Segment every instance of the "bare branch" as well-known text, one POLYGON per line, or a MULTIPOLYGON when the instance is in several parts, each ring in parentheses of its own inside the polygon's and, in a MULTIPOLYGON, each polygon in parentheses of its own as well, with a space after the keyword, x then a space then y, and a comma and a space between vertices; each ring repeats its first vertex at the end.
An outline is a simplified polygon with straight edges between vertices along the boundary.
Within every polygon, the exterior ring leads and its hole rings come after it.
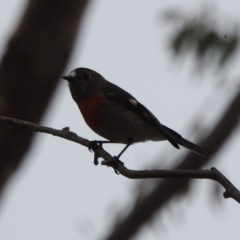
MULTIPOLYGON (((220 172, 215 168, 211 168, 211 170, 147 170, 141 171, 131 170, 126 168, 120 160, 113 165, 115 169, 124 176, 133 179, 159 178, 184 179, 188 178, 193 179, 208 179, 216 181, 220 183, 224 187, 226 191, 224 194, 224 198, 232 198, 240 204, 240 193, 238 189, 220 172)), ((70 131, 68 127, 59 130, 24 121, 18 119, 0 116, 0 121, 19 125, 27 127, 39 132, 47 133, 56 136, 60 137, 65 139, 79 144, 86 147, 89 147, 90 141, 79 136, 75 133, 70 131)), ((94 161, 96 160, 96 156, 104 159, 102 165, 110 166, 108 163, 114 161, 114 157, 113 157, 108 153, 99 145, 95 144, 92 148, 95 154, 94 161)))
POLYGON ((136 179, 155 178, 184 179, 207 179, 214 180, 220 183, 225 189, 226 190, 223 195, 226 198, 232 198, 238 202, 239 204, 240 202, 240 192, 222 173, 215 168, 211 168, 210 170, 159 170, 150 170, 138 171, 127 169, 123 164, 119 163, 117 166, 117 170, 123 175, 131 179, 136 179))
MULTIPOLYGON (((183 180, 184 181, 164 179, 156 185, 154 190, 145 197, 141 199, 141 202, 134 207, 126 218, 120 222, 118 221, 110 234, 104 239, 108 240, 129 239, 137 232, 144 223, 148 222, 157 211, 162 208, 172 199, 177 196, 186 195, 190 189, 191 179, 183 180)), ((208 149, 212 155, 219 151, 228 138, 235 130, 239 123, 240 111, 240 91, 238 91, 225 111, 219 119, 219 121, 208 136, 197 144, 208 149)), ((189 153, 174 169, 201 169, 205 164, 210 162, 211 159, 203 159, 199 156, 193 153, 189 153)), ((225 196, 227 198, 227 192, 225 196)))

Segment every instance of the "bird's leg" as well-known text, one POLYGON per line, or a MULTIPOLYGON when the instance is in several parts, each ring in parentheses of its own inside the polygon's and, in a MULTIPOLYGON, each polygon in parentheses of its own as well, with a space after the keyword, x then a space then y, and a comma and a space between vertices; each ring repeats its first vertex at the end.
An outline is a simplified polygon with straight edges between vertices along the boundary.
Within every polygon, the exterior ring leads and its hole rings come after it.
MULTIPOLYGON (((115 143, 112 141, 103 141, 99 140, 101 141, 93 140, 95 141, 91 141, 88 147, 89 151, 92 152, 91 148, 96 144, 98 144, 102 149, 102 144, 107 143, 115 143)), ((99 157, 96 153, 94 156, 94 165, 98 165, 98 159, 99 157)))
POLYGON ((130 141, 123 149, 118 155, 119 156, 115 156, 116 160, 119 160, 120 157, 127 149, 132 143, 132 141, 130 141))
MULTIPOLYGON (((122 154, 126 151, 128 147, 132 144, 132 140, 129 140, 125 147, 123 149, 118 155, 113 157, 113 160, 107 161, 102 161, 104 162, 103 165, 105 165, 113 167, 114 170, 116 174, 120 174, 119 173, 116 168, 117 164, 117 163, 121 162, 119 163, 123 164, 119 159, 122 154)), ((102 146, 102 144, 109 143, 117 143, 113 141, 98 141, 94 140, 96 141, 91 141, 88 148, 90 152, 91 150, 91 148, 96 144, 98 144, 101 148, 102 146)), ((97 165, 98 165, 98 157, 95 153, 94 160, 94 164, 97 165)))
POLYGON ((122 163, 119 159, 122 154, 126 151, 128 147, 132 144, 132 140, 128 140, 130 141, 128 143, 118 155, 119 156, 114 156, 114 159, 111 161, 107 163, 107 165, 113 167, 114 170, 116 174, 120 174, 119 173, 116 168, 117 167, 117 163, 119 163, 119 162, 124 165, 123 162, 122 163))

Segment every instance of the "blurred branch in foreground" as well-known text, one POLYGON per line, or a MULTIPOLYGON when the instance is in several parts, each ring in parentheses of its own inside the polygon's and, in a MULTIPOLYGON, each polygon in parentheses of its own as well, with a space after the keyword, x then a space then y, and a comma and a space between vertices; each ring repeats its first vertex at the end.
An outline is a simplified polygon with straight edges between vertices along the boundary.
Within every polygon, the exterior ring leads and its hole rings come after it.
MULTIPOLYGON (((192 52, 196 54, 196 65, 198 66, 205 63, 209 70, 209 64, 217 62, 217 66, 220 67, 229 62, 236 53, 239 47, 239 33, 237 24, 234 26, 228 23, 226 30, 222 31, 216 27, 216 21, 210 21, 213 14, 205 13, 200 15, 192 14, 189 18, 186 13, 178 11, 168 11, 164 18, 174 23, 175 31, 172 38, 170 46, 174 54, 182 57, 187 52, 192 52)), ((154 189, 146 196, 141 196, 141 200, 137 199, 132 203, 133 207, 124 219, 116 221, 115 225, 111 233, 104 239, 111 240, 130 239, 140 230, 143 225, 150 222, 153 218, 155 214, 165 209, 166 205, 172 200, 177 197, 189 194, 190 188, 191 180, 170 180, 165 179, 157 182, 154 186, 150 186, 154 189)), ((234 131, 239 126, 240 108, 240 92, 238 83, 236 91, 232 92, 232 100, 224 113, 220 116, 212 130, 201 142, 197 143, 201 146, 206 148, 214 155, 219 151, 234 131)), ((185 158, 181 159, 179 164, 174 169, 201 169, 207 162, 208 164, 215 159, 201 159, 190 153, 185 158)), ((128 210, 128 206, 123 208, 128 210)))
POLYGON ((206 11, 206 9, 203 13, 193 16, 189 16, 179 11, 170 10, 165 12, 164 19, 170 22, 174 25, 175 29, 174 33, 170 42, 170 47, 176 55, 182 55, 185 53, 195 52, 197 63, 201 63, 206 62, 207 64, 217 62, 220 67, 229 61, 231 57, 233 57, 237 50, 239 46, 239 28, 238 24, 233 25, 228 23, 226 29, 222 26, 218 27, 213 19, 214 15, 213 11, 206 11))
MULTIPOLYGON (((170 180, 165 179, 158 183, 150 194, 142 198, 140 203, 136 204, 127 217, 120 222, 117 222, 111 233, 104 239, 113 240, 129 239, 135 235, 145 223, 151 220, 155 213, 160 210, 175 197, 188 194, 190 187, 191 179, 181 181, 177 180, 170 180)), ((214 156, 221 148, 239 124, 240 110, 240 90, 238 92, 220 119, 207 137, 197 144, 209 150, 214 156)), ((203 159, 199 156, 190 153, 185 157, 175 169, 201 169, 206 163, 210 163, 214 158, 208 159, 203 159)))
MULTIPOLYGON (((21 21, 18 27, 10 40, 0 66, 0 114, 35 122, 40 122, 53 94, 59 78, 68 60, 79 26, 80 20, 82 17, 88 0, 55 0, 51 1, 45 0, 41 1, 29 1, 28 5, 21 21)), ((0 195, 6 182, 19 165, 30 146, 33 135, 33 132, 26 128, 20 128, 15 125, 6 126, 6 124, 0 123, 0 195)))
MULTIPOLYGON (((207 179, 214 180, 218 182, 225 188, 224 197, 227 198, 232 198, 240 204, 240 191, 221 173, 215 168, 213 168, 210 170, 152 170, 146 170, 140 171, 127 169, 121 161, 117 161, 104 150, 100 145, 92 146, 96 158, 97 155, 97 158, 101 157, 105 158, 101 165, 111 166, 120 173, 124 176, 133 179, 161 178, 166 178, 177 179, 175 178, 184 179, 188 178, 193 179, 207 179)), ((56 136, 78 143, 84 146, 89 148, 91 141, 78 136, 75 132, 70 132, 68 127, 61 130, 51 128, 42 126, 37 124, 3 116, 0 116, 0 121, 14 124, 27 127, 39 132, 47 133, 56 136)))

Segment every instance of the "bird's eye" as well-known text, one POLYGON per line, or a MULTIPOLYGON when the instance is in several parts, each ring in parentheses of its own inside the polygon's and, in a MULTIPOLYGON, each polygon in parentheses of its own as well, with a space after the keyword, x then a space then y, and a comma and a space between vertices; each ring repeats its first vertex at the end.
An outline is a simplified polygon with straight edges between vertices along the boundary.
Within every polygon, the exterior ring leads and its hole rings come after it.
POLYGON ((83 78, 86 79, 90 79, 91 77, 91 76, 88 72, 84 72, 83 74, 83 78))

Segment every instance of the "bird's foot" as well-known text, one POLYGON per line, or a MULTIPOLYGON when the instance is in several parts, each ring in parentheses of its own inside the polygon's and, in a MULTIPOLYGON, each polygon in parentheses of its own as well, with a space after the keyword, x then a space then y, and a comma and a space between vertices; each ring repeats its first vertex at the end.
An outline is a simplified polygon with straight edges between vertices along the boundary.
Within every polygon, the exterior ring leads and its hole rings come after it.
POLYGON ((102 149, 102 146, 103 142, 101 141, 93 140, 95 141, 90 141, 90 143, 88 147, 88 149, 91 153, 92 152, 92 148, 96 145, 99 145, 102 149))
MULTIPOLYGON (((92 151, 92 150, 96 144, 97 145, 100 146, 102 149, 102 141, 98 141, 94 140, 95 141, 90 141, 90 143, 88 147, 88 149, 91 153, 92 151)), ((94 156, 94 165, 98 165, 99 162, 98 161, 99 156, 95 153, 94 156)))
POLYGON ((125 164, 121 161, 120 161, 118 156, 114 156, 111 160, 106 160, 101 162, 103 163, 100 164, 105 165, 109 167, 112 167, 114 169, 115 173, 119 175, 120 174, 118 170, 117 171, 117 166, 119 163, 123 165, 125 164))

